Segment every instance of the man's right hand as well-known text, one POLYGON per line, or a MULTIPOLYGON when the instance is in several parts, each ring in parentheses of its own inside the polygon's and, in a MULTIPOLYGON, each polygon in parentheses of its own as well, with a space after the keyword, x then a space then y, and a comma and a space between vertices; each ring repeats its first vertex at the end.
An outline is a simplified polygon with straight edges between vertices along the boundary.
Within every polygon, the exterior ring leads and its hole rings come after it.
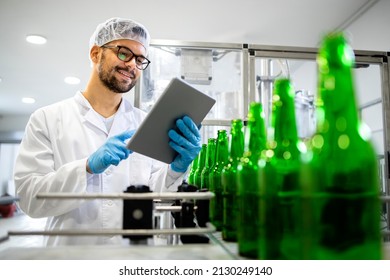
POLYGON ((87 171, 94 174, 98 174, 103 172, 111 165, 117 166, 119 163, 121 161, 128 158, 132 151, 126 148, 126 140, 132 137, 135 131, 135 130, 130 131, 126 131, 122 133, 112 137, 108 139, 106 143, 102 146, 88 158, 87 163, 87 171))

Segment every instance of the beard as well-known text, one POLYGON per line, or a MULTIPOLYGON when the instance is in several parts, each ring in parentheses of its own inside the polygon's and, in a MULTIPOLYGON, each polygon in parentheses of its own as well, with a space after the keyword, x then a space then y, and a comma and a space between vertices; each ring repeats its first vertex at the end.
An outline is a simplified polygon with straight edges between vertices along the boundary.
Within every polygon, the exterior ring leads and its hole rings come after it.
MULTIPOLYGON (((131 90, 136 84, 136 79, 132 79, 132 81, 130 84, 119 81, 115 75, 118 71, 119 70, 125 71, 129 73, 130 72, 127 68, 123 68, 116 66, 109 69, 104 68, 105 62, 105 56, 103 53, 98 69, 98 74, 101 81, 106 88, 113 92, 118 93, 125 93, 131 90)), ((134 72, 133 75, 135 76, 134 72)))

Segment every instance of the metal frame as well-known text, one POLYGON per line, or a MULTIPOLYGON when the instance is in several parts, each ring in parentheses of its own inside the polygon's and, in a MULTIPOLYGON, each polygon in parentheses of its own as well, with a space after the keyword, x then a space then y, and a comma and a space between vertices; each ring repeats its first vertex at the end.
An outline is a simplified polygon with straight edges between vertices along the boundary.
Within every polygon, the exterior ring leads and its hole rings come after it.
MULTIPOLYGON (((385 171, 387 172, 386 177, 387 178, 386 183, 386 196, 390 195, 390 152, 390 135, 389 137, 390 129, 390 67, 389 63, 390 53, 387 52, 383 62, 384 66, 381 68, 382 72, 382 96, 383 100, 382 101, 384 127, 384 136, 385 150, 384 148, 385 154, 385 171)), ((388 200, 387 205, 387 226, 388 224, 387 230, 390 230, 390 203, 388 200)))
MULTIPOLYGON (((383 114, 383 130, 385 158, 385 169, 387 173, 383 175, 386 176, 385 185, 385 196, 388 198, 390 194, 390 116, 390 68, 389 61, 390 53, 386 52, 354 50, 356 63, 366 63, 380 65, 381 79, 382 99, 373 101, 369 104, 365 104, 360 107, 359 110, 382 102, 383 114)), ((253 45, 249 45, 249 51, 254 53, 255 57, 294 59, 316 60, 318 48, 290 47, 273 46, 253 45)), ((387 230, 390 230, 390 201, 387 199, 382 199, 382 203, 387 203, 387 230)), ((255 82, 255 73, 253 67, 249 67, 248 72, 250 83, 251 84, 255 82)))
MULTIPOLYGON (((242 54, 242 77, 243 111, 245 117, 247 115, 250 102, 256 101, 255 58, 260 57, 283 59, 297 59, 316 60, 318 48, 295 47, 251 44, 229 44, 223 43, 201 42, 178 41, 172 40, 152 40, 151 46, 165 46, 169 47, 227 49, 241 50, 242 54)), ((382 99, 361 106, 360 110, 367 107, 375 104, 382 103, 384 124, 383 129, 384 144, 385 156, 384 154, 386 175, 385 186, 386 196, 390 196, 390 101, 390 67, 389 63, 390 52, 354 50, 356 63, 363 63, 376 64, 380 66, 381 75, 382 99)), ((230 120, 222 119, 214 119, 212 120, 204 120, 203 125, 214 126, 230 126, 230 120)), ((140 86, 138 82, 135 88, 135 106, 140 108, 140 86)), ((390 206, 388 201, 384 201, 387 203, 387 220, 388 230, 390 230, 390 206)))
POLYGON ((81 193, 83 194, 75 193, 38 193, 36 196, 37 199, 117 199, 122 200, 126 199, 137 200, 151 199, 168 200, 184 199, 188 199, 209 200, 214 197, 214 193, 210 192, 167 192, 163 193, 149 192, 147 193, 81 193))
MULTIPOLYGON (((167 47, 187 48, 210 49, 220 49, 242 51, 242 91, 244 98, 244 105, 243 112, 245 117, 247 113, 247 109, 248 105, 246 100, 249 100, 248 95, 248 77, 246 73, 248 65, 249 57, 246 44, 230 43, 223 43, 201 42, 180 41, 172 40, 151 40, 150 46, 167 47)), ((207 119, 202 122, 202 125, 217 126, 231 126, 231 119, 207 119)), ((135 87, 134 98, 134 106, 140 108, 141 106, 141 83, 137 83, 135 87)))
POLYGON ((216 232, 216 228, 211 224, 207 223, 206 227, 198 228, 188 228, 166 229, 124 229, 126 230, 119 229, 97 230, 37 230, 16 230, 8 231, 8 236, 29 235, 52 236, 101 236, 124 235, 170 235, 174 234, 185 235, 204 234, 216 232))
MULTIPOLYGON (((51 230, 17 231, 8 231, 8 236, 27 235, 58 236, 95 236, 118 235, 126 236, 135 235, 172 235, 177 234, 181 235, 204 234, 216 232, 216 228, 211 223, 206 223, 205 227, 191 228, 148 229, 125 229, 87 230, 84 229, 80 230, 51 230)), ((215 195, 211 192, 185 192, 159 193, 150 192, 146 193, 110 193, 106 194, 100 193, 85 193, 81 194, 73 193, 38 193, 36 196, 37 199, 77 199, 81 200, 100 199, 137 200, 152 200, 155 202, 181 200, 211 200, 215 195)), ((165 212, 166 211, 180 212, 183 208, 180 206, 163 206, 155 206, 153 210, 165 212)))

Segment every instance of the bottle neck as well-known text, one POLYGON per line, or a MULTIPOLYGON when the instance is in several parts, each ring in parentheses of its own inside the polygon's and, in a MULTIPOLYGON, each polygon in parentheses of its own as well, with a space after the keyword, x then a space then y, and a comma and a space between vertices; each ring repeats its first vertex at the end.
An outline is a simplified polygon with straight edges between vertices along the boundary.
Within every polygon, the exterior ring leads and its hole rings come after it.
POLYGON ((202 144, 202 148, 200 152, 198 163, 198 169, 201 170, 204 168, 206 160, 207 147, 208 146, 204 144, 203 146, 202 144))
POLYGON ((323 102, 322 110, 323 112, 323 119, 319 118, 319 130, 324 133, 328 131, 339 131, 344 133, 347 131, 353 132, 358 130, 359 121, 355 97, 352 73, 352 69, 345 67, 337 69, 329 68, 329 74, 320 75, 320 95, 323 102))
POLYGON ((217 146, 216 151, 216 163, 220 164, 224 164, 227 161, 228 157, 228 141, 226 133, 225 135, 218 138, 217 146))
POLYGON ((244 137, 242 129, 242 123, 241 126, 234 126, 232 127, 231 136, 230 149, 230 153, 229 155, 232 160, 235 161, 242 157, 244 150, 244 137))
POLYGON ((282 97, 279 104, 275 104, 273 114, 273 133, 274 135, 273 140, 280 144, 278 146, 287 141, 291 143, 297 143, 298 141, 297 128, 296 123, 294 102, 292 98, 286 97, 282 97))
POLYGON ((197 156, 196 156, 192 164, 191 171, 190 173, 194 173, 198 166, 199 159, 199 155, 197 156))
POLYGON ((260 154, 263 149, 264 151, 266 144, 266 132, 264 120, 262 117, 261 113, 263 113, 259 110, 257 110, 253 112, 253 117, 248 118, 248 121, 247 132, 245 148, 247 153, 254 154, 260 154))
POLYGON ((207 149, 206 159, 205 166, 209 168, 213 166, 215 159, 216 140, 215 139, 213 140, 208 142, 207 149))

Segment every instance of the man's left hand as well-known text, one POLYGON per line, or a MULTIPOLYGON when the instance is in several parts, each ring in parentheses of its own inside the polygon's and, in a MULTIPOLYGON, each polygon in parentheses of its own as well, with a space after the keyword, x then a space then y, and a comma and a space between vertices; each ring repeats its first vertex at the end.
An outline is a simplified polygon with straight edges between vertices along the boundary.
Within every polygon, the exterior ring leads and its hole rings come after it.
POLYGON ((176 121, 177 128, 178 128, 182 135, 181 135, 174 130, 173 129, 169 130, 168 134, 171 140, 169 144, 178 154, 171 164, 172 169, 177 172, 185 172, 189 166, 201 150, 201 138, 199 129, 190 117, 184 115, 184 117, 176 121))

